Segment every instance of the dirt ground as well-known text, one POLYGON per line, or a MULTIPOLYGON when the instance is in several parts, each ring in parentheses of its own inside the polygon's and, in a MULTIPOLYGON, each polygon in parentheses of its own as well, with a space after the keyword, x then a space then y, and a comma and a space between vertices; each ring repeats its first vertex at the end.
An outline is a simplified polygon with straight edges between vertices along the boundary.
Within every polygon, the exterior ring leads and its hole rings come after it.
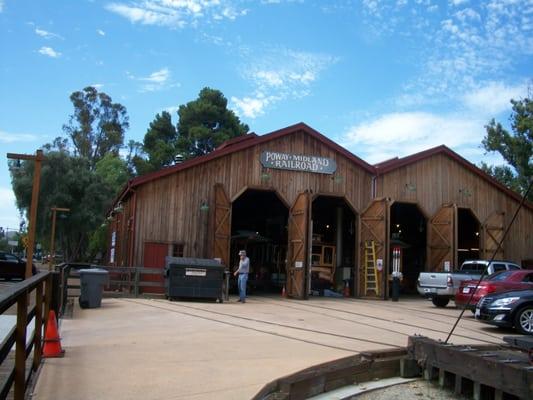
POLYGON ((420 379, 416 381, 400 385, 396 385, 386 388, 368 392, 360 395, 354 396, 352 400, 387 400, 410 399, 439 400, 460 400, 467 399, 467 397, 456 395, 450 390, 440 388, 437 384, 420 379))

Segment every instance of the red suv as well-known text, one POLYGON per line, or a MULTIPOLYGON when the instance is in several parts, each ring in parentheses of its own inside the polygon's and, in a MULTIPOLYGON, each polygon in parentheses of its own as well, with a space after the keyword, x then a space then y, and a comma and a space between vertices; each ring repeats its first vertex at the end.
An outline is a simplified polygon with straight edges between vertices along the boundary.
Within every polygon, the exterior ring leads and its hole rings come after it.
MULTIPOLYGON (((533 270, 509 270, 495 273, 482 280, 474 294, 470 303, 467 308, 474 311, 477 303, 480 298, 488 294, 501 292, 510 290, 533 289, 533 270)), ((455 302, 457 307, 461 308, 465 306, 476 288, 477 280, 462 281, 455 295, 455 302)))

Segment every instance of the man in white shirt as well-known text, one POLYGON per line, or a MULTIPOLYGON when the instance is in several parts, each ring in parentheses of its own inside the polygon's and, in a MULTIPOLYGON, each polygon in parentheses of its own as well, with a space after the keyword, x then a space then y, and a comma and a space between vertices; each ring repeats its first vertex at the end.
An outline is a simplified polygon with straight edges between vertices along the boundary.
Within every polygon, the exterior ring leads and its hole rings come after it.
POLYGON ((240 258, 239 265, 238 269, 234 272, 234 276, 238 276, 239 302, 245 303, 246 295, 246 288, 250 266, 250 261, 246 254, 246 250, 240 250, 239 253, 240 258))

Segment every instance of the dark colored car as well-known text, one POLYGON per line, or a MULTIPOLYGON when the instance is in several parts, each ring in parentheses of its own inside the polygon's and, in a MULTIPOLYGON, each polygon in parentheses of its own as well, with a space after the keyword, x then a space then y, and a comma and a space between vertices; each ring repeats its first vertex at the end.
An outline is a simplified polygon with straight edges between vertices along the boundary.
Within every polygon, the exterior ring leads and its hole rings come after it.
MULTIPOLYGON (((25 279, 26 260, 25 261, 14 255, 4 252, 0 252, 0 277, 6 280, 17 279, 25 279)), ((34 264, 32 267, 32 274, 34 275, 38 272, 34 264)))
POLYGON ((522 334, 533 335, 533 290, 519 290, 517 291, 509 291, 501 293, 488 295, 480 299, 476 307, 475 318, 482 322, 501 327, 513 327, 522 334))
POLYGON ((512 290, 533 289, 533 270, 510 270, 506 271, 501 271, 493 274, 481 281, 476 291, 477 280, 462 281, 454 297, 456 306, 462 308, 467 304, 475 289, 475 292, 470 303, 466 308, 474 311, 477 303, 480 298, 489 294, 512 290))

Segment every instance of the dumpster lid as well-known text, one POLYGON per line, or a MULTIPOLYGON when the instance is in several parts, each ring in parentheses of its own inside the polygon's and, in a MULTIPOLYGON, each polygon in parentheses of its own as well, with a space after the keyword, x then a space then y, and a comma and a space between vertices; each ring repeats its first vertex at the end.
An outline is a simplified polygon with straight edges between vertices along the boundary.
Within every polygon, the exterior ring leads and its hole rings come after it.
POLYGON ((79 272, 81 276, 81 274, 107 274, 109 273, 107 270, 99 268, 93 268, 91 269, 81 269, 77 272, 79 272))
POLYGON ((210 268, 223 268, 224 266, 216 260, 212 259, 193 258, 181 257, 174 257, 168 256, 165 258, 166 262, 166 267, 175 266, 197 267, 210 268))

